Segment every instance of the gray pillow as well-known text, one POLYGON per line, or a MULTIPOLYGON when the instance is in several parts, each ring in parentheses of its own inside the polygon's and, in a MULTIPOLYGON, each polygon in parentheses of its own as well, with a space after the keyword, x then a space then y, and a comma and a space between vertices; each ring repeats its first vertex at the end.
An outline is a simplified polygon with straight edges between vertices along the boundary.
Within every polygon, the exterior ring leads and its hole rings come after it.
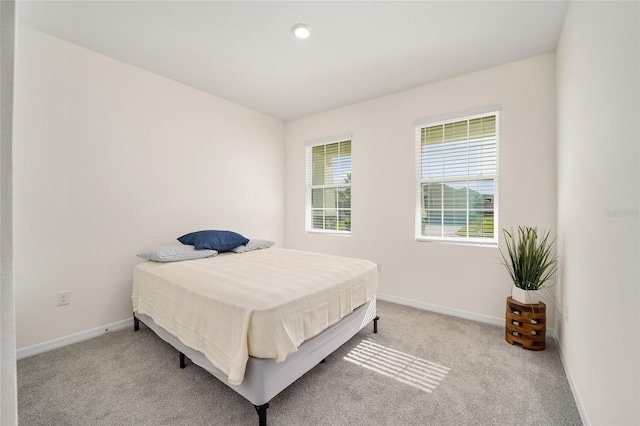
POLYGON ((163 246, 155 247, 137 254, 137 256, 147 260, 158 262, 169 262, 205 258, 214 256, 219 253, 215 250, 195 250, 194 246, 188 245, 170 245, 168 246, 163 246))
POLYGON ((266 249, 274 245, 276 242, 266 240, 250 239, 246 245, 241 245, 232 249, 231 251, 237 253, 242 253, 260 249, 266 249))

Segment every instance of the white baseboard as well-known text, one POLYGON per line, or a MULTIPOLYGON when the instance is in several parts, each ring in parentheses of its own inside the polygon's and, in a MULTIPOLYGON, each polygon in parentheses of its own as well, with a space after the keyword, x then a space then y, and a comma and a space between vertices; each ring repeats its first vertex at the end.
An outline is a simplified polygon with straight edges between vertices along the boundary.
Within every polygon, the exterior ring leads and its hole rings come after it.
POLYGON ((30 346, 18 349, 16 352, 16 358, 20 359, 45 352, 65 346, 95 337, 111 331, 115 331, 127 328, 128 327, 133 327, 133 318, 131 318, 80 332, 74 334, 51 340, 30 346))
POLYGON ((378 294, 377 297, 380 300, 395 303, 420 309, 447 315, 489 324, 500 326, 504 326, 505 322, 505 318, 494 317, 475 313, 456 309, 438 305, 431 304, 404 298, 382 294, 378 294))
POLYGON ((563 367, 573 396, 582 421, 583 425, 590 426, 591 424, 590 420, 587 413, 583 402, 581 398, 576 384, 573 378, 570 370, 565 360, 561 345, 557 338, 556 339, 558 350, 563 367))
MULTIPOLYGON (((380 300, 399 304, 433 312, 461 318, 497 326, 505 326, 505 317, 494 317, 462 310, 422 302, 394 296, 382 294, 378 294, 377 297, 380 300)), ((547 328, 547 335, 557 341, 555 330, 547 328)))

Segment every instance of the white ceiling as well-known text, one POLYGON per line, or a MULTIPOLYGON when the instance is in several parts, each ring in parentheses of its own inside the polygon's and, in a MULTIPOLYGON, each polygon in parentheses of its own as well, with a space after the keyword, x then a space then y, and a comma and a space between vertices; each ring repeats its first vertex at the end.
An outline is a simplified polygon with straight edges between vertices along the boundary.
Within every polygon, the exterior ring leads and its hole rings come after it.
POLYGON ((40 1, 18 0, 18 22, 47 33, 283 120, 288 120, 533 56, 555 51, 567 6, 567 1, 353 1, 299 1, 287 2, 265 1, 40 1), (305 40, 295 39, 290 29, 296 23, 307 23, 312 29, 312 36, 305 40))

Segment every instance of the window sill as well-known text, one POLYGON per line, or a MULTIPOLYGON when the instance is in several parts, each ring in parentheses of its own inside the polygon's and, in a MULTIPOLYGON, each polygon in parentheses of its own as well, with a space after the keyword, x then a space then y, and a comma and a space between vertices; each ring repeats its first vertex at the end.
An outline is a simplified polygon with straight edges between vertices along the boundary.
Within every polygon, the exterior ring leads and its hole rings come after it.
POLYGON ((498 248, 498 242, 496 241, 485 242, 477 241, 457 241, 453 240, 433 239, 416 237, 416 241, 420 243, 436 243, 454 245, 472 246, 494 248, 498 248))
POLYGON ((332 231, 312 230, 306 230, 307 235, 308 234, 325 235, 338 236, 349 237, 351 236, 351 232, 345 231, 332 231))

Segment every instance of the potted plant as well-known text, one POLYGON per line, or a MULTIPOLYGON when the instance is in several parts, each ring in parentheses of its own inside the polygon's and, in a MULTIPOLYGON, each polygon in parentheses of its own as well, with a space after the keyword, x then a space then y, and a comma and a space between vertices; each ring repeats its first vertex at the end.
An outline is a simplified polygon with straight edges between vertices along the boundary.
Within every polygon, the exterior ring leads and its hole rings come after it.
POLYGON ((540 300, 540 292, 547 290, 550 294, 550 286, 546 284, 553 276, 557 269, 557 256, 551 251, 556 239, 549 240, 549 231, 544 231, 539 235, 536 227, 518 227, 517 234, 503 229, 506 243, 507 255, 501 250, 502 264, 510 275, 514 285, 512 289, 512 298, 523 304, 538 304, 540 300))

